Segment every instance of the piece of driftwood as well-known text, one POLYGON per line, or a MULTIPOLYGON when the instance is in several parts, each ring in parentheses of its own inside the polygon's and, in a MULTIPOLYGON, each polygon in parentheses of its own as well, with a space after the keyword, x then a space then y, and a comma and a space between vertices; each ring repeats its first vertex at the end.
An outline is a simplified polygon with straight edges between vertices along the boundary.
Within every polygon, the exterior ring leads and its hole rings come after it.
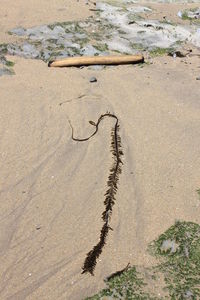
POLYGON ((144 57, 141 55, 125 55, 115 56, 111 55, 109 56, 89 56, 73 57, 69 57, 61 60, 51 61, 48 64, 49 67, 69 67, 76 66, 101 65, 111 65, 128 64, 139 63, 144 62, 144 57))

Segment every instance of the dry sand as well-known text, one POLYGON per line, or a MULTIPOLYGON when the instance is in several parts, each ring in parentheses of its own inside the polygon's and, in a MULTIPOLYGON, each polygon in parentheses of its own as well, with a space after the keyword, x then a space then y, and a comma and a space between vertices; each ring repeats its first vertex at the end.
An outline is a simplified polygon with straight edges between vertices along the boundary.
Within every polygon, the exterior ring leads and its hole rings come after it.
MULTIPOLYGON (((48 68, 44 62, 14 57, 9 57, 14 63, 15 76, 4 76, 0 78, 0 116, 1 138, 0 149, 1 157, 0 248, 1 256, 0 299, 18 300, 27 299, 60 299, 79 300, 96 292, 104 286, 103 279, 111 273, 122 268, 128 263, 144 266, 152 264, 153 260, 145 251, 149 242, 163 232, 178 219, 199 222, 200 204, 196 191, 200 186, 199 176, 200 164, 199 146, 200 142, 200 83, 195 78, 200 75, 200 60, 197 56, 184 59, 165 57, 155 58, 152 65, 138 66, 118 66, 99 71, 84 69, 58 69, 48 68), (98 134, 89 142, 81 143, 72 140, 68 118, 72 123, 77 137, 87 137, 93 130, 88 120, 97 121, 98 117, 107 110, 118 115, 124 155, 122 172, 111 222, 114 231, 109 233, 107 243, 99 260, 95 272, 95 276, 81 275, 81 269, 87 252, 97 243, 102 224, 101 215, 107 178, 112 160, 110 150, 110 131, 113 124, 113 120, 105 119, 100 125, 98 134), (91 76, 97 76, 98 82, 93 84, 88 81, 91 76)), ((1 25, 0 41, 11 38, 4 32, 16 26, 29 26, 57 20, 83 18, 91 14, 89 7, 84 5, 84 1, 21 1, 2 0, 0 13, 1 25)))

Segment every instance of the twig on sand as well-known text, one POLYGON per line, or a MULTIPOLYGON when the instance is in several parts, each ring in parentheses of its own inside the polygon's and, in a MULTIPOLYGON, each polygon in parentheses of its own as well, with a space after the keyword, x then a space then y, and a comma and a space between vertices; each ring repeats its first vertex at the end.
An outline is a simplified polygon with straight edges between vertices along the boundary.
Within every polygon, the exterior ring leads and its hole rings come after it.
POLYGON ((73 98, 60 103, 59 104, 60 106, 66 103, 68 103, 74 100, 79 99, 80 99, 86 96, 87 95, 83 94, 77 97, 78 98, 73 98))
POLYGON ((117 276, 119 276, 129 269, 130 267, 130 263, 128 263, 126 267, 121 270, 117 271, 114 273, 113 273, 106 278, 105 281, 108 281, 112 279, 117 276))

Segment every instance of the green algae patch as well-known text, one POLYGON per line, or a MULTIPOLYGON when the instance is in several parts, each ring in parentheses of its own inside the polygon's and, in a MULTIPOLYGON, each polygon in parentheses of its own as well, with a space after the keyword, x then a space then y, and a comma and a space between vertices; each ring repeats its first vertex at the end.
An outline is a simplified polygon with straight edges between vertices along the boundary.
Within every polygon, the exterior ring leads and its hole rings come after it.
POLYGON ((104 52, 109 50, 108 47, 109 46, 105 43, 106 44, 98 44, 98 43, 95 45, 92 46, 94 47, 101 52, 104 52))
POLYGON ((8 67, 12 67, 16 64, 14 62, 7 60, 6 61, 5 65, 8 67))
POLYGON ((0 77, 6 75, 15 75, 15 73, 12 67, 16 64, 15 63, 11 61, 7 60, 7 59, 4 55, 3 56, 1 52, 0 54, 0 77))
POLYGON ((157 259, 158 263, 150 268, 144 268, 141 270, 135 266, 134 266, 106 281, 106 288, 101 291, 97 294, 84 300, 121 299, 129 300, 140 299, 170 299, 174 300, 179 299, 193 299, 195 300, 200 299, 200 226, 192 222, 178 221, 148 246, 148 252, 157 259), (161 282, 160 292, 155 295, 152 291, 158 282, 161 282), (149 275, 145 276, 147 270, 149 275))
POLYGON ((152 57, 160 56, 169 54, 171 52, 175 49, 171 48, 158 48, 160 47, 153 49, 149 52, 152 57))
POLYGON ((120 275, 113 278, 107 281, 107 288, 103 289, 100 293, 94 296, 85 299, 88 300, 99 300, 104 299, 102 298, 106 296, 109 297, 112 297, 108 299, 125 299, 129 300, 136 299, 150 299, 148 300, 158 299, 145 292, 145 288, 146 284, 144 280, 136 269, 136 267, 131 267, 131 268, 124 272, 120 275))
POLYGON ((179 222, 181 221, 175 223, 175 225, 171 227, 155 241, 149 246, 149 252, 160 260, 160 264, 155 267, 155 269, 158 273, 161 272, 164 274, 165 284, 166 284, 165 289, 167 289, 169 293, 169 299, 183 299, 187 298, 192 299, 199 299, 200 293, 200 225, 190 222, 179 222))
POLYGON ((3 43, 1 44, 0 45, 0 55, 4 55, 7 54, 8 51, 7 50, 8 44, 4 43, 3 43))
POLYGON ((7 67, 12 67, 16 64, 14 62, 7 60, 7 59, 4 55, 0 55, 0 64, 2 64, 6 66, 7 67))
POLYGON ((192 20, 192 18, 188 16, 187 10, 186 12, 185 10, 182 14, 182 18, 181 16, 182 20, 192 20))
POLYGON ((200 8, 196 7, 197 8, 193 8, 187 9, 181 12, 179 12, 179 17, 183 20, 187 20, 191 22, 189 23, 199 24, 200 22, 200 8))

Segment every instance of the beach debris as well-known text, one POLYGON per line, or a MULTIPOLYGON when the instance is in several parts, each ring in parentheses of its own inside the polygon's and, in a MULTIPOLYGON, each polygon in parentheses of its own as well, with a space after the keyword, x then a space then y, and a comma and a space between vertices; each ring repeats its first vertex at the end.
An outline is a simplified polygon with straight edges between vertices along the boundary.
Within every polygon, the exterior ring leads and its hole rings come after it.
POLYGON ((89 121, 90 125, 95 126, 94 132, 88 137, 80 139, 81 138, 74 138, 73 128, 70 121, 69 122, 72 129, 72 140, 82 142, 87 141, 95 135, 98 131, 98 127, 101 121, 106 117, 115 118, 115 124, 111 131, 111 152, 113 156, 113 163, 110 169, 110 173, 108 177, 107 184, 107 190, 105 194, 104 193, 105 199, 104 201, 105 209, 102 214, 103 224, 100 233, 99 241, 87 254, 82 269, 82 273, 89 273, 94 276, 94 270, 97 264, 97 260, 101 254, 105 245, 108 234, 110 230, 114 230, 110 226, 111 219, 113 207, 115 203, 116 199, 116 195, 118 187, 119 176, 121 173, 122 162, 121 157, 123 153, 121 149, 121 139, 119 135, 119 122, 117 116, 108 112, 99 117, 96 123, 92 121, 89 121))
POLYGON ((199 76, 195 78, 197 79, 195 80, 200 80, 200 76, 199 76))
POLYGON ((93 76, 94 77, 91 77, 89 81, 92 83, 95 82, 97 82, 97 78, 93 76))
POLYGON ((126 64, 139 63, 144 62, 144 58, 143 55, 127 55, 113 56, 109 55, 111 56, 97 56, 77 57, 70 57, 65 59, 54 61, 50 61, 48 64, 49 67, 64 67, 90 65, 107 65, 126 64))

